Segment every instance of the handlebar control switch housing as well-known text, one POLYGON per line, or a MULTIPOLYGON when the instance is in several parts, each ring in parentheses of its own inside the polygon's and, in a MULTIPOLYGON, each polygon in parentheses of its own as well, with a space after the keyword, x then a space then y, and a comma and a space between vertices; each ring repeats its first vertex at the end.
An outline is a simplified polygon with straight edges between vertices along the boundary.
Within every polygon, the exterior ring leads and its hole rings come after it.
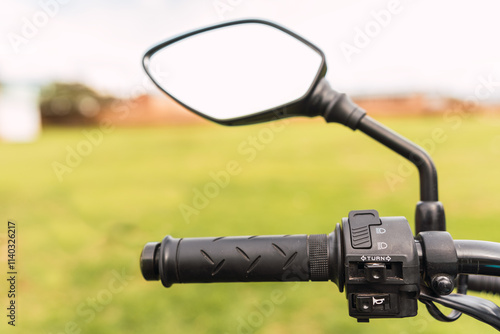
POLYGON ((417 299, 419 292, 419 259, 413 235, 408 222, 404 217, 380 217, 376 210, 364 210, 362 211, 351 211, 348 218, 342 220, 345 259, 344 264, 346 297, 349 305, 349 315, 358 319, 359 322, 367 322, 371 318, 394 318, 415 316, 417 312, 417 299))

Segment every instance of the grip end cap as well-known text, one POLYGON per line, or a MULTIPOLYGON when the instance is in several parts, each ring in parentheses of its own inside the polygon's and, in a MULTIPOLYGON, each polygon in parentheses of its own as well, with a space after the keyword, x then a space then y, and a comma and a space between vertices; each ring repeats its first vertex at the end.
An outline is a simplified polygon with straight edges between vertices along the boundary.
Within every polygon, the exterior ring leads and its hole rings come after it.
POLYGON ((150 281, 158 281, 160 278, 159 272, 158 255, 158 251, 160 246, 160 242, 149 242, 144 247, 140 257, 140 266, 142 274, 145 280, 150 281))

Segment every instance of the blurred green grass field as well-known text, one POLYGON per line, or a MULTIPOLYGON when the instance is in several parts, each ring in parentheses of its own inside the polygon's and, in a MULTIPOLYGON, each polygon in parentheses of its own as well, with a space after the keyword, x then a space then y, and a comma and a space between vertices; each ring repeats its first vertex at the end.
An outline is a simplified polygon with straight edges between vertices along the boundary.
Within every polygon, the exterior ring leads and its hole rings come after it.
MULTIPOLYGON (((369 324, 359 324, 347 315, 345 298, 333 283, 271 283, 200 285, 178 285, 166 290, 160 283, 146 282, 140 276, 138 257, 145 242, 161 240, 166 233, 178 237, 268 234, 327 233, 352 209, 377 209, 382 216, 404 215, 413 223, 413 214, 418 195, 418 176, 415 170, 395 154, 363 135, 337 125, 328 125, 314 120, 274 125, 269 124, 230 128, 213 125, 173 127, 115 129, 103 135, 101 143, 93 145, 78 165, 58 178, 54 170, 54 162, 65 164, 68 150, 82 148, 87 138, 82 131, 91 131, 98 139, 97 129, 46 129, 39 141, 29 144, 0 144, 0 216, 4 227, 0 230, 2 269, 6 272, 6 232, 8 219, 15 220, 18 228, 18 269, 19 273, 17 333, 263 333, 445 333, 496 332, 491 328, 466 316, 452 324, 439 323, 431 318, 421 303, 417 318, 373 321, 369 324), (228 161, 236 161, 241 169, 207 206, 185 220, 179 207, 192 204, 195 189, 201 191, 213 180, 211 174, 225 170, 228 161), (252 137, 256 137, 259 149, 252 150, 252 137), (278 303, 271 296, 281 295, 278 303)), ((381 119, 384 123, 427 148, 435 159, 438 168, 441 200, 445 205, 449 230, 456 239, 481 239, 500 242, 500 118, 482 117, 438 117, 432 118, 381 119)), ((2 278, 0 297, 2 308, 1 333, 15 333, 6 323, 7 284, 2 278)))

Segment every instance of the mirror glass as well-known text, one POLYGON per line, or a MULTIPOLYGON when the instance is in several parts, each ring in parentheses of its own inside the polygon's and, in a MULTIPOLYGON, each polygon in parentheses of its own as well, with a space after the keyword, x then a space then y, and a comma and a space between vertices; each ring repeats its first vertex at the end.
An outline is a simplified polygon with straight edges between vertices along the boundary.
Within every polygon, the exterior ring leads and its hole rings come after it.
POLYGON ((146 64, 150 76, 164 91, 185 105, 201 114, 216 120, 227 120, 240 118, 285 105, 301 98, 309 91, 322 68, 323 56, 309 45, 282 30, 266 24, 252 22, 229 25, 194 34, 167 45, 155 52, 146 64))

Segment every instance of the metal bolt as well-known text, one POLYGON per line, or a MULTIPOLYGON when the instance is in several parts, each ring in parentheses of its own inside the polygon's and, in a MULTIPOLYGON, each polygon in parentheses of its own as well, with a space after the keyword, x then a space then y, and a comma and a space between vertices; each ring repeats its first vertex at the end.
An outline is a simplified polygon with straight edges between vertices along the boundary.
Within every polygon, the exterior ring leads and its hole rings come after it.
POLYGON ((441 295, 446 295, 450 294, 453 290, 454 289, 454 285, 453 281, 449 276, 445 275, 436 275, 432 277, 431 282, 432 287, 435 292, 441 295))

